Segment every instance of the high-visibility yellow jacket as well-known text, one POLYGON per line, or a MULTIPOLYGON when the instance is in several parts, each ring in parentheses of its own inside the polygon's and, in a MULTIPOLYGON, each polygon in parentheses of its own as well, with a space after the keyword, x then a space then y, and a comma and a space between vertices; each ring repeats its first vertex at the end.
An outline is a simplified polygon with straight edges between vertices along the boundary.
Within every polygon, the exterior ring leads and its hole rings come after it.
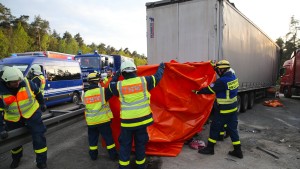
POLYGON ((16 96, 10 94, 6 94, 1 96, 4 104, 4 119, 8 121, 15 122, 19 121, 21 117, 25 118, 27 119, 31 117, 39 107, 39 104, 35 97, 34 92, 33 92, 27 79, 25 78, 24 80, 26 85, 25 86, 20 88, 16 96))
POLYGON ((117 86, 117 88, 119 92, 119 99, 121 103, 121 116, 120 114, 121 122, 121 126, 126 128, 130 128, 149 125, 154 122, 153 121, 152 115, 150 107, 150 94, 147 89, 147 83, 145 79, 145 77, 136 77, 134 78, 126 79, 122 81, 118 81, 117 86))
POLYGON ((102 87, 91 89, 86 91, 84 95, 84 102, 86 106, 85 113, 85 118, 88 126, 89 125, 93 125, 100 124, 110 121, 113 116, 113 115, 109 106, 109 104, 105 99, 105 95, 104 88, 102 87))

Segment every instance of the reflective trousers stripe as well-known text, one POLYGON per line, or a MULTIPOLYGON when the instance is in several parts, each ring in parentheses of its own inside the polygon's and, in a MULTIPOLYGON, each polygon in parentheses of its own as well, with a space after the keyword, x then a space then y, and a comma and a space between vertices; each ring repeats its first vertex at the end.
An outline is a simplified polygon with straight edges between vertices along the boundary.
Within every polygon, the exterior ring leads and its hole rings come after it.
POLYGON ((17 154, 20 153, 23 149, 22 147, 17 150, 11 150, 12 155, 13 154, 17 154))
POLYGON ((90 146, 90 150, 97 150, 98 148, 98 146, 90 146))
POLYGON ((144 159, 140 161, 136 160, 136 164, 141 165, 145 163, 146 159, 145 157, 144 159))
POLYGON ((107 146, 107 149, 111 149, 115 147, 115 144, 110 144, 112 145, 107 146))
POLYGON ((237 142, 232 142, 233 145, 240 145, 242 143, 239 141, 235 141, 237 142))
POLYGON ((212 143, 216 143, 216 140, 214 140, 210 138, 208 138, 208 141, 212 143))
POLYGON ((130 161, 123 161, 119 160, 119 164, 123 166, 128 166, 130 163, 130 161))
POLYGON ((44 147, 44 148, 36 150, 35 149, 35 153, 39 154, 42 153, 46 152, 47 151, 47 147, 44 147))

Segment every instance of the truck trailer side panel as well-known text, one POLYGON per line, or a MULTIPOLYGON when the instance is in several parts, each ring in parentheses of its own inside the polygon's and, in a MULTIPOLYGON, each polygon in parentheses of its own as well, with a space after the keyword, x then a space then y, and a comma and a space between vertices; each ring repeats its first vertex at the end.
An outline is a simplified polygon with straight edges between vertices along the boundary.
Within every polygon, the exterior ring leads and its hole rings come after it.
POLYGON ((175 1, 166 0, 155 3, 147 3, 147 48, 148 64, 154 64, 175 60, 179 62, 195 62, 213 60, 220 60, 225 59, 229 60, 239 79, 240 85, 239 91, 244 91, 268 87, 275 83, 277 76, 279 48, 272 40, 248 19, 227 1, 211 0, 205 0, 175 1))
POLYGON ((277 76, 279 49, 276 44, 257 27, 235 8, 226 1, 223 8, 223 17, 221 27, 224 27, 222 35, 222 51, 220 53, 218 60, 225 59, 229 61, 236 72, 239 79, 240 85, 240 90, 249 90, 254 88, 258 89, 259 88, 269 87, 275 83, 277 76))
POLYGON ((215 14, 216 10, 214 4, 210 1, 204 0, 206 1, 188 1, 184 3, 176 3, 147 9, 147 48, 148 64, 157 64, 163 61, 168 62, 171 60, 175 60, 181 62, 207 61, 210 56, 215 56, 216 38, 216 30, 213 28, 216 21, 215 14))
POLYGON ((217 45, 216 43, 217 37, 216 31, 214 27, 216 20, 216 15, 215 17, 216 9, 214 3, 211 1, 189 1, 185 3, 179 3, 179 25, 178 23, 179 30, 178 37, 179 35, 178 54, 179 54, 178 61, 181 62, 185 62, 206 61, 210 59, 215 60, 216 53, 215 53, 217 45))
POLYGON ((265 94, 265 89, 275 84, 277 78, 279 54, 279 47, 262 31, 229 2, 226 0, 164 0, 162 1, 146 3, 147 23, 147 55, 149 64, 157 64, 161 62, 168 62, 171 60, 175 60, 179 62, 196 62, 212 60, 220 60, 225 59, 229 61, 236 73, 240 83, 238 101, 242 112, 248 108, 252 108, 256 96, 265 94))
POLYGON ((151 59, 148 58, 148 64, 156 64, 162 61, 169 61, 173 59, 177 60, 179 55, 178 50, 178 9, 177 4, 173 4, 175 5, 164 6, 147 11, 147 18, 148 24, 147 29, 147 40, 148 48, 147 56, 151 56, 151 59))

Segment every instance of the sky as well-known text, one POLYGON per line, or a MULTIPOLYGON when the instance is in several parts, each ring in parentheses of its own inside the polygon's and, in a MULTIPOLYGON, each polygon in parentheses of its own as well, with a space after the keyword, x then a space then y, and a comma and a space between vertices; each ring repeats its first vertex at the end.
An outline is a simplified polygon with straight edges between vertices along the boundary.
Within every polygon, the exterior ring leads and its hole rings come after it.
MULTIPOLYGON (((67 31, 73 35, 79 33, 87 45, 93 42, 97 45, 101 43, 112 46, 117 49, 123 48, 127 48, 132 52, 137 50, 137 53, 147 55, 146 32, 146 2, 155 2, 155 0, 0 0, 3 5, 11 10, 11 15, 18 17, 22 15, 27 15, 31 17, 29 22, 33 22, 34 17, 39 15, 43 19, 49 21, 51 30, 56 30, 61 36, 67 31)), ((294 15, 296 20, 300 20, 300 0, 229 0, 246 16, 271 38, 275 41, 278 37, 284 37, 289 31, 290 18, 294 15)))

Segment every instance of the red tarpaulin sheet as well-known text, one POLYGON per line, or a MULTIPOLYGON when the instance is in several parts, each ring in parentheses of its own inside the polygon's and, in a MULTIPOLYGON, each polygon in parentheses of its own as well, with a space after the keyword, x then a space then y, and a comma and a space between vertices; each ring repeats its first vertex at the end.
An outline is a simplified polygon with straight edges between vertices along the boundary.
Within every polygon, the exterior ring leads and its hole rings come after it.
MULTIPOLYGON (((154 120, 154 124, 148 127, 149 141, 146 148, 146 154, 150 155, 171 156, 177 156, 180 152, 185 141, 193 136, 198 132, 200 132, 210 113, 215 97, 215 95, 196 95, 190 91, 194 89, 200 89, 207 86, 216 79, 215 72, 209 62, 178 63, 172 60, 170 63, 165 63, 165 68, 163 76, 158 86, 151 91, 151 108, 154 120)), ((113 97, 110 101, 110 105, 114 115, 112 122, 112 127, 114 139, 116 143, 117 148, 119 148, 118 137, 120 133, 120 103, 117 97, 113 97)), ((155 74, 156 70, 158 69, 158 65, 148 65, 146 66, 139 66, 137 72, 138 76, 147 76, 155 74)))

